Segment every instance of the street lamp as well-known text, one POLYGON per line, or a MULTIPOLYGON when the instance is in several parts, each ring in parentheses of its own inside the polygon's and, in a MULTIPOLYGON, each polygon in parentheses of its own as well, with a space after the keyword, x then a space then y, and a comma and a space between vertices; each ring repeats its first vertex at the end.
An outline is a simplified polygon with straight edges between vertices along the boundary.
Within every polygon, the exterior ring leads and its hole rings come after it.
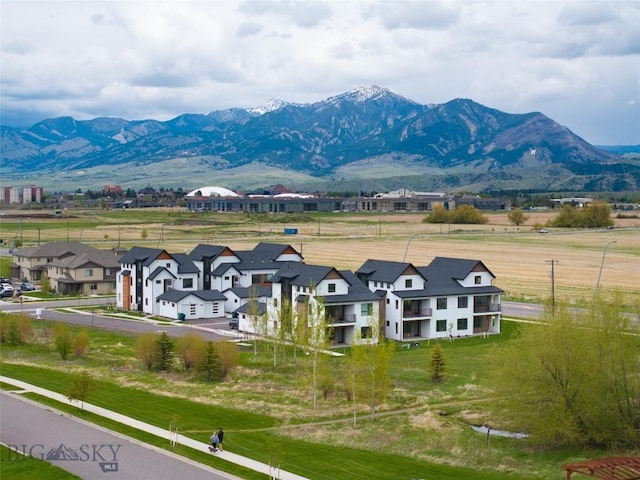
POLYGON ((596 299, 602 272, 605 259, 606 252, 609 246, 617 242, 618 241, 614 240, 606 244, 604 248, 601 263, 597 280, 594 293, 593 304, 595 304, 596 299))

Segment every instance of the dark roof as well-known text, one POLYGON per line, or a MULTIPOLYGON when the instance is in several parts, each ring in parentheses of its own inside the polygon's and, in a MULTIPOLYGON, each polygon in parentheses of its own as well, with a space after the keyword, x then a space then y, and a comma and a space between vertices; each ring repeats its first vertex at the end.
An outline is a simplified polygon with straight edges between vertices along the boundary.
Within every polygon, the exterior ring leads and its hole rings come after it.
POLYGON ((199 244, 193 249, 189 255, 194 261, 201 261, 205 258, 215 258, 217 257, 226 250, 235 255, 235 253, 228 247, 220 245, 215 245, 199 244))
MULTIPOLYGON (((481 261, 443 257, 436 257, 427 267, 418 267, 418 269, 427 280, 427 286, 426 290, 430 296, 438 295, 483 294, 498 293, 504 291, 499 288, 491 285, 485 286, 475 286, 465 287, 460 284, 458 280, 465 279, 472 271, 485 271, 493 275, 481 261)), ((400 292, 393 292, 397 294, 400 292)))
POLYGON ((279 269, 272 279, 273 283, 280 283, 282 279, 290 279, 292 284, 307 287, 318 285, 323 280, 332 272, 340 273, 333 267, 310 265, 300 262, 287 262, 283 267, 279 269))
POLYGON ((128 252, 123 255, 119 261, 119 263, 124 264, 134 264, 141 260, 144 265, 148 265, 154 261, 161 253, 165 252, 164 250, 160 249, 144 247, 138 247, 136 246, 131 248, 128 252))
POLYGON ((255 314, 259 315, 263 315, 267 313, 267 308, 266 303, 262 302, 247 302, 239 307, 234 311, 247 314, 253 315, 255 314))
POLYGON ((409 269, 413 269, 419 274, 419 270, 410 263, 379 260, 373 260, 369 259, 354 273, 365 276, 368 281, 376 281, 388 283, 393 283, 403 274, 409 269))
POLYGON ((148 277, 149 280, 152 280, 159 275, 164 272, 167 272, 171 277, 176 278, 169 270, 164 267, 157 267, 148 277))
POLYGON ((28 257, 41 257, 56 258, 68 254, 79 254, 97 250, 97 249, 79 242, 50 242, 39 246, 20 248, 13 254, 28 257))
POLYGON ((178 263, 178 273, 181 274, 195 273, 199 273, 199 270, 190 257, 190 256, 184 253, 178 253, 176 254, 172 254, 173 259, 178 263))
POLYGON ((223 301, 227 299, 222 293, 217 290, 204 290, 188 291, 170 289, 157 297, 160 300, 164 300, 172 302, 178 302, 190 295, 193 295, 205 301, 223 301))
POLYGON ((272 285, 257 285, 250 287, 236 287, 225 290, 225 292, 229 291, 233 293, 240 298, 251 298, 252 294, 258 297, 270 297, 272 294, 272 285))
POLYGON ((329 304, 349 302, 375 302, 380 300, 380 298, 376 293, 371 291, 354 273, 348 270, 341 270, 340 273, 350 285, 347 294, 339 295, 328 295, 323 298, 324 304, 329 304))
POLYGON ((301 257, 300 253, 295 250, 291 245, 285 244, 278 244, 261 242, 256 245, 252 251, 253 252, 264 258, 268 258, 272 260, 277 260, 281 255, 285 254, 287 250, 293 250, 293 252, 301 257))
POLYGON ((79 268, 90 265, 103 268, 111 268, 115 269, 119 268, 119 261, 120 255, 116 255, 112 250, 100 250, 91 248, 91 250, 75 254, 71 254, 61 257, 55 259, 47 265, 65 268, 77 269, 79 268))

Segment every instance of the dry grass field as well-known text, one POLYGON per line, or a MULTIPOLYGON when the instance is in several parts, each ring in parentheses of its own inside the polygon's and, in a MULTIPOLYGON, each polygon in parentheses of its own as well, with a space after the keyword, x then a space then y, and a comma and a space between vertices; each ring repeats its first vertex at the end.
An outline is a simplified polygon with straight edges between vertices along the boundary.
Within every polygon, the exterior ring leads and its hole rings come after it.
POLYGON ((137 211, 107 213, 92 211, 79 213, 68 219, 44 220, 27 215, 3 223, 4 237, 20 236, 25 246, 51 241, 78 240, 92 244, 99 248, 111 248, 119 244, 128 247, 135 245, 163 248, 170 252, 189 252, 199 243, 222 244, 234 249, 251 249, 259 241, 290 243, 301 252, 308 263, 334 266, 338 268, 355 270, 368 258, 411 262, 416 265, 426 265, 436 256, 479 259, 496 275, 495 284, 505 290, 505 298, 529 301, 541 301, 551 296, 550 260, 554 260, 555 298, 577 303, 591 301, 602 264, 599 288, 603 290, 618 290, 624 294, 625 304, 640 298, 640 218, 614 218, 615 229, 550 229, 548 234, 539 234, 536 226, 545 225, 555 214, 551 212, 530 213, 527 223, 519 227, 511 226, 505 213, 488 214, 489 223, 484 225, 447 225, 422 223, 423 214, 342 214, 295 217, 291 216, 266 216, 254 219, 241 214, 193 214, 183 211, 137 211), (298 228, 298 235, 283 235, 284 228, 298 228), (602 265, 605 246, 606 256, 602 265))

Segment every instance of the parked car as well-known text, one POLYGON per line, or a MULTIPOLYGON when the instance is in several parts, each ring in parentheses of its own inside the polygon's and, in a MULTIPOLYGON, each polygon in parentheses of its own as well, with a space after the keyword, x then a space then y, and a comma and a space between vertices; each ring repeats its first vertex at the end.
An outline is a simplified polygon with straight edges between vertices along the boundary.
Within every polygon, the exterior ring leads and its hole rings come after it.
POLYGON ((25 291, 35 291, 36 289, 34 285, 30 282, 25 282, 20 285, 20 289, 24 292, 25 291))
POLYGON ((4 286, 8 284, 1 284, 0 287, 0 298, 4 298, 13 296, 14 292, 14 288, 9 285, 10 288, 7 288, 4 286))
POLYGON ((2 282, 0 285, 3 289, 4 290, 10 291, 12 294, 14 290, 14 288, 11 283, 7 282, 2 282))
POLYGON ((544 228, 542 229, 540 229, 539 232, 540 234, 544 234, 548 233, 548 229, 544 228))
POLYGON ((232 329, 238 330, 239 326, 239 322, 237 317, 235 318, 231 318, 229 322, 229 327, 232 329))

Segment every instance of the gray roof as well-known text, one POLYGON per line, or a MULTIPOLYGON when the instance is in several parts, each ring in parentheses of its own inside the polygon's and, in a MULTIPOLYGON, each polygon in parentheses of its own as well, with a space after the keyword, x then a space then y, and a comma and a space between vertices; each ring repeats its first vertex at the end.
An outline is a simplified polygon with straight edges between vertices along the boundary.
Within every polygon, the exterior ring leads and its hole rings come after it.
POLYGON ((350 302, 375 302, 380 300, 380 298, 376 293, 371 291, 354 273, 348 270, 342 270, 340 273, 350 285, 347 294, 339 295, 328 295, 323 298, 324 304, 330 304, 350 302))
POLYGON ((416 273, 420 274, 419 270, 410 263, 379 260, 373 260, 369 259, 355 272, 359 276, 363 276, 369 281, 375 281, 387 283, 393 283, 402 275, 406 273, 412 274, 416 273))
POLYGON ((176 276, 172 274, 169 270, 164 267, 158 267, 149 275, 148 280, 152 280, 159 275, 164 272, 167 272, 171 277, 176 278, 178 278, 176 276))
POLYGON ((220 245, 215 245, 199 244, 193 249, 189 255, 193 261, 201 261, 205 258, 215 258, 227 250, 235 255, 237 254, 228 247, 220 245))
POLYGON ((234 293, 237 297, 249 299, 253 295, 257 297, 271 297, 272 293, 272 285, 256 285, 251 287, 236 287, 225 290, 225 292, 229 291, 234 293))
POLYGON ((19 249, 13 254, 32 258, 37 257, 57 258, 69 254, 73 254, 77 255, 83 253, 99 250, 79 242, 51 242, 35 247, 27 247, 19 249))
POLYGON ((173 259, 178 263, 178 273, 181 274, 195 273, 199 273, 199 269, 195 264, 190 256, 184 253, 179 253, 175 254, 172 254, 173 259))
POLYGON ((287 262, 283 267, 279 269, 272 279, 272 283, 280 283, 284 279, 289 279, 292 285, 308 287, 317 285, 328 276, 331 272, 335 272, 340 276, 340 272, 333 267, 310 265, 305 264, 301 262, 287 262))
POLYGON ((47 265, 65 268, 77 269, 86 266, 93 265, 97 267, 119 269, 119 259, 122 255, 117 255, 112 251, 93 249, 90 250, 82 253, 68 255, 55 259, 47 265))
POLYGON ((493 276, 492 272, 479 260, 460 259, 444 257, 436 257, 427 267, 418 267, 419 271, 427 278, 427 291, 430 296, 441 295, 460 295, 489 294, 502 292, 503 290, 497 287, 491 285, 487 286, 478 286, 464 287, 457 281, 465 278, 474 271, 485 271, 489 273, 493 276))
POLYGON ((169 289, 168 291, 156 297, 160 300, 164 300, 176 303, 191 295, 193 295, 205 301, 225 301, 226 297, 222 293, 217 290, 203 290, 189 291, 169 289))
POLYGON ((140 261, 145 265, 149 265, 161 254, 166 251, 161 249, 144 247, 136 247, 131 248, 119 261, 119 263, 126 264, 134 264, 140 261))
POLYGON ((254 302, 248 302, 242 305, 235 310, 236 312, 248 314, 252 315, 256 314, 258 315, 262 315, 266 314, 267 310, 266 303, 257 301, 259 302, 252 303, 254 302))

